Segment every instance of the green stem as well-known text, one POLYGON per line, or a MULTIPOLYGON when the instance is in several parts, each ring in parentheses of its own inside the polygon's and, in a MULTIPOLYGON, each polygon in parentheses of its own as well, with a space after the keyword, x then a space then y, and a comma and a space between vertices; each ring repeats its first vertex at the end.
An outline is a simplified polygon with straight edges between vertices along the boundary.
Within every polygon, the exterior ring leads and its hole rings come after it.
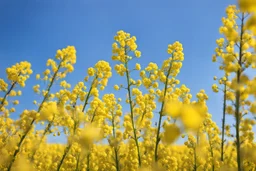
POLYGON ((147 111, 146 108, 147 110, 147 102, 145 105, 145 108, 142 114, 142 119, 141 117, 140 124, 142 122, 147 111))
POLYGON ((97 109, 97 107, 94 111, 91 121, 91 124, 94 120, 96 115, 97 109))
POLYGON ((134 118, 133 109, 131 95, 132 97, 131 93, 130 82, 130 77, 128 67, 128 62, 125 63, 126 71, 126 76, 128 87, 127 87, 129 99, 130 108, 131 116, 132 125, 134 137, 135 142, 137 150, 138 159, 139 167, 141 166, 140 148, 139 147, 138 138, 136 132, 135 124, 134 122, 134 118))
POLYGON ((76 166, 76 170, 74 171, 78 171, 79 169, 79 162, 80 158, 80 154, 79 152, 77 161, 76 166))
POLYGON ((84 112, 87 104, 88 104, 88 101, 92 90, 93 86, 94 83, 97 78, 97 76, 96 76, 93 81, 90 88, 86 97, 85 102, 83 106, 82 112, 84 112))
POLYGON ((193 148, 194 152, 194 171, 197 171, 197 160, 196 147, 193 148))
POLYGON ((222 126, 222 132, 221 147, 221 161, 224 161, 224 148, 225 138, 224 140, 225 136, 225 123, 226 107, 226 96, 227 86, 225 81, 224 88, 224 96, 223 107, 223 111, 222 126))
POLYGON ((86 171, 89 171, 90 169, 90 151, 87 155, 87 166, 86 171))
MULTIPOLYGON (((89 167, 90 161, 90 149, 88 150, 87 161, 87 169, 85 170, 89 171, 90 169, 90 165, 89 167)), ((93 116, 91 120, 91 122, 92 124, 94 120, 96 115, 97 108, 96 108, 93 114, 93 116)), ((91 85, 91 87, 92 87, 92 86, 91 85)), ((91 90, 91 89, 90 88, 90 90, 91 90)), ((90 91, 89 90, 89 92, 90 92, 90 91)), ((87 95, 87 97, 88 97, 88 96, 87 95)), ((88 100, 88 99, 87 98, 87 100, 88 100)))
MULTIPOLYGON (((17 81, 13 82, 11 86, 5 95, 1 102, 0 107, 0 112, 2 108, 4 105, 4 103, 7 97, 10 93, 13 88, 14 90, 14 88, 17 83, 17 81)), ((19 72, 18 77, 20 74, 19 72)))
MULTIPOLYGON (((17 154, 20 152, 20 149, 23 142, 28 134, 34 123, 36 119, 34 118, 31 122, 28 129, 26 130, 25 134, 23 134, 18 144, 18 148, 15 151, 12 157, 11 156, 11 161, 9 165, 7 170, 10 171, 14 162, 15 162, 17 154)), ((64 60, 64 58, 60 63, 58 67, 56 72, 54 74, 48 87, 46 92, 47 92, 45 96, 44 97, 44 98, 39 107, 37 112, 39 113, 41 110, 49 95, 50 90, 57 76, 57 74, 61 67, 61 65, 64 60)))
MULTIPOLYGON (((72 142, 70 142, 70 143, 67 147, 64 153, 58 166, 58 169, 60 169, 67 155, 67 154, 69 151, 72 145, 72 142)), ((82 112, 84 112, 85 109, 87 104, 88 104, 88 101, 91 93, 92 87, 96 78, 95 78, 92 83, 88 93, 86 97, 85 102, 83 106, 82 112)), ((75 121, 74 130, 73 128, 74 136, 76 131, 77 125, 77 124, 75 121)), ((74 108, 76 104, 75 102, 74 106, 74 108)))
POLYGON ((171 63, 166 76, 164 91, 164 95, 162 104, 161 105, 160 113, 159 114, 159 118, 157 132, 156 142, 155 149, 155 162, 159 161, 158 160, 158 147, 160 140, 160 132, 162 119, 164 106, 165 104, 165 99, 167 91, 168 86, 168 82, 169 76, 171 69, 171 63))
POLYGON ((39 143, 37 144, 37 148, 36 149, 33 153, 32 156, 32 160, 34 160, 34 158, 41 145, 41 143, 42 143, 45 136, 49 131, 53 123, 54 117, 53 117, 52 121, 48 123, 48 124, 45 130, 44 131, 44 132, 41 138, 40 139, 39 143))
MULTIPOLYGON (((238 171, 242 171, 242 165, 241 167, 242 159, 241 161, 240 140, 240 129, 239 131, 240 125, 240 91, 238 86, 238 90, 236 90, 236 96, 235 111, 235 115, 236 123, 235 127, 236 131, 236 142, 237 160, 237 164, 238 168, 237 169, 238 171)), ((237 84, 239 87, 240 81, 240 77, 242 73, 242 59, 243 53, 242 55, 243 38, 244 16, 244 12, 242 15, 240 39, 239 56, 239 58, 238 63, 241 68, 239 68, 236 74, 237 74, 237 84)))
POLYGON ((57 168, 57 171, 60 171, 62 165, 64 161, 64 160, 66 157, 68 153, 71 148, 72 144, 70 143, 66 148, 61 160, 57 168))
POLYGON ((214 162, 214 156, 212 144, 210 135, 208 132, 208 138, 210 149, 210 151, 212 159, 212 171, 216 170, 215 169, 214 162))
POLYGON ((118 152, 118 151, 116 147, 114 148, 115 156, 116 170, 116 171, 120 171, 120 170, 119 167, 120 169, 119 165, 118 152))
MULTIPOLYGON (((116 170, 119 171, 120 170, 119 167, 119 163, 118 152, 116 144, 114 146, 115 158, 116 170)), ((111 119, 112 125, 112 131, 114 139, 116 139, 115 123, 113 111, 112 113, 112 121, 111 119)))

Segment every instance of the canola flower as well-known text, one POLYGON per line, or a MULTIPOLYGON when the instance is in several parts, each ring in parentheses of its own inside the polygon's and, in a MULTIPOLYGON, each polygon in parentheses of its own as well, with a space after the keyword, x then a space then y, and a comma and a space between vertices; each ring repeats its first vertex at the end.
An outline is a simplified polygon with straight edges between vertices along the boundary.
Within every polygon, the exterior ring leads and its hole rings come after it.
POLYGON ((34 101, 35 110, 24 109, 17 120, 12 119, 13 114, 17 114, 15 107, 23 104, 14 97, 23 95, 22 88, 26 86, 26 82, 33 73, 31 63, 24 61, 16 64, 6 69, 7 79, 0 79, 0 157, 0 170, 18 170, 39 171, 43 170, 70 171, 182 171, 224 170, 253 171, 256 167, 256 147, 253 129, 255 125, 256 102, 256 77, 249 77, 246 71, 256 69, 255 22, 255 0, 239 0, 239 8, 233 5, 228 6, 226 10, 226 17, 222 18, 222 25, 219 30, 222 37, 216 41, 217 47, 212 58, 213 62, 219 62, 219 68, 224 74, 219 77, 213 76, 216 82, 211 86, 214 93, 223 93, 222 121, 220 129, 212 119, 212 114, 208 112, 207 102, 209 98, 203 88, 193 97, 190 89, 176 78, 182 70, 182 64, 184 57, 182 44, 177 41, 172 44, 168 45, 167 52, 170 56, 161 65, 151 62, 144 68, 138 63, 133 62, 134 58, 139 58, 143 55, 138 49, 137 38, 122 30, 118 31, 112 44, 113 60, 117 62, 114 68, 118 75, 123 76, 126 82, 125 84, 114 84, 113 91, 118 93, 103 93, 112 75, 112 69, 109 63, 102 60, 86 70, 84 79, 73 86, 64 79, 73 72, 76 61, 76 47, 70 46, 57 51, 55 58, 47 60, 45 72, 35 75, 37 81, 43 81, 47 83, 46 89, 39 82, 34 85, 33 90, 42 100, 34 101), (68 141, 64 144, 50 144, 47 140, 49 135, 66 137, 68 141), (234 118, 234 123, 227 123, 225 118, 230 116, 234 118), (183 139, 184 145, 176 145, 177 139, 183 139), (56 84, 60 88, 56 91, 51 90, 56 84), (41 124, 43 129, 36 129, 37 124, 41 124), (122 99, 118 96, 122 93, 127 97, 122 99), (132 77, 136 73, 138 77, 132 77))
MULTIPOLYGON (((254 14, 246 13, 254 11, 254 1, 244 1, 240 0, 239 4, 241 8, 241 11, 233 5, 227 7, 226 11, 227 17, 222 19, 223 25, 220 29, 220 32, 224 37, 217 40, 216 42, 218 46, 215 50, 216 54, 213 57, 213 61, 216 61, 216 57, 220 57, 221 64, 220 69, 225 71, 226 76, 229 76, 230 81, 225 77, 218 82, 221 84, 225 83, 224 93, 225 101, 223 105, 223 111, 234 116, 235 120, 235 142, 234 144, 236 148, 236 162, 238 170, 243 170, 244 165, 247 161, 242 154, 244 149, 244 145, 243 136, 244 132, 241 128, 243 120, 248 116, 248 112, 247 108, 252 108, 250 97, 254 95, 254 93, 251 89, 250 79, 245 72, 249 69, 255 69, 255 54, 251 49, 255 48, 255 38, 251 29, 248 28, 246 21, 250 22, 251 18, 247 20, 247 18, 254 14), (226 103, 227 100, 228 106, 226 103)), ((222 161, 224 160, 223 151, 224 142, 222 137, 222 161)), ((214 84, 213 89, 216 92, 217 87, 214 84)), ((223 120, 222 128, 223 130, 225 126, 223 120)), ((222 136, 224 136, 224 130, 222 132, 222 136)), ((254 113, 250 111, 252 114, 254 113)))

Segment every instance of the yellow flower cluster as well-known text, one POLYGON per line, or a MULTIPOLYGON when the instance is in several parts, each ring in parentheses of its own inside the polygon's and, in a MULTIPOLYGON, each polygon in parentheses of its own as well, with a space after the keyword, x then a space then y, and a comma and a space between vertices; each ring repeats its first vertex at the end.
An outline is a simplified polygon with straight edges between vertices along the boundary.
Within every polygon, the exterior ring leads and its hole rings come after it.
POLYGON ((38 118, 38 120, 43 121, 45 120, 50 121, 52 120, 54 115, 55 115, 59 112, 57 107, 57 103, 52 101, 51 102, 45 103, 44 104, 40 112, 40 114, 38 118))
POLYGON ((7 91, 8 85, 3 79, 0 79, 0 91, 7 91))
POLYGON ((245 12, 252 13, 252 14, 248 20, 247 20, 246 24, 246 28, 248 28, 250 30, 254 33, 255 36, 256 34, 256 25, 255 27, 256 21, 256 2, 253 0, 239 0, 238 3, 241 10, 241 11, 245 12))
MULTIPOLYGON (((89 78, 89 77, 93 77, 93 82, 96 88, 99 85, 100 90, 104 90, 107 85, 108 81, 108 80, 112 75, 111 68, 108 62, 104 61, 99 61, 94 65, 96 66, 88 68, 88 72, 87 70, 88 75, 85 79, 87 82, 89 78)), ((93 89, 94 94, 98 94, 96 89, 93 89)))
POLYGON ((134 36, 131 37, 129 33, 127 33, 122 30, 118 31, 116 36, 114 37, 115 43, 113 43, 112 47, 112 51, 114 55, 113 54, 112 59, 116 61, 120 61, 121 63, 125 63, 132 59, 132 56, 128 56, 129 51, 130 52, 133 52, 133 55, 138 58, 141 56, 141 52, 137 50, 136 37, 134 36))
MULTIPOLYGON (((24 61, 13 65, 13 66, 6 69, 7 79, 10 81, 10 85, 9 85, 2 79, 0 79, 0 91, 6 92, 4 93, 6 94, 2 97, 0 97, 0 111, 3 112, 4 115, 7 116, 11 113, 15 112, 15 108, 11 108, 9 109, 7 108, 8 104, 9 104, 7 100, 8 96, 19 96, 22 94, 21 90, 14 90, 19 84, 21 87, 25 87, 26 84, 25 83, 26 81, 30 76, 33 72, 31 68, 31 64, 29 62, 25 61, 24 61)), ((19 103, 16 99, 13 103, 13 104, 17 105, 19 103)))
POLYGON ((7 76, 8 80, 9 80, 13 83, 17 82, 21 87, 23 87, 25 86, 25 82, 33 72, 31 68, 31 64, 29 62, 25 61, 23 62, 17 63, 17 64, 12 66, 12 67, 6 69, 7 76))
MULTIPOLYGON (((254 124, 248 115, 254 113, 254 104, 251 98, 255 93, 254 88, 251 88, 255 78, 251 79, 248 75, 250 69, 255 69, 255 54, 252 49, 255 48, 255 35, 250 31, 254 31, 247 25, 253 22, 254 15, 246 14, 246 12, 252 12, 255 8, 255 2, 250 0, 239 0, 239 4, 241 11, 237 9, 234 5, 227 7, 226 11, 227 17, 222 19, 223 25, 220 29, 220 33, 224 35, 224 38, 220 38, 216 42, 218 46, 215 50, 215 55, 213 55, 213 62, 217 62, 217 57, 220 57, 220 62, 221 64, 219 68, 224 71, 224 77, 218 79, 219 87, 216 83, 212 86, 213 92, 219 92, 220 89, 223 94, 223 113, 222 122, 220 154, 221 162, 225 162, 224 168, 235 167, 239 170, 249 170, 255 167, 253 162, 243 154, 248 150, 247 141, 251 145, 253 144, 252 140, 253 133, 251 130, 254 124), (234 163, 225 163, 227 157, 225 154, 225 150, 233 149, 236 157, 234 163), (231 130, 230 126, 226 124, 226 114, 233 115, 235 119, 234 130, 234 134, 231 134, 231 130), (225 136, 234 140, 235 141, 229 148, 225 147, 225 136), (252 17, 247 20, 248 16, 252 17)), ((217 81, 217 78, 213 79, 217 81)))

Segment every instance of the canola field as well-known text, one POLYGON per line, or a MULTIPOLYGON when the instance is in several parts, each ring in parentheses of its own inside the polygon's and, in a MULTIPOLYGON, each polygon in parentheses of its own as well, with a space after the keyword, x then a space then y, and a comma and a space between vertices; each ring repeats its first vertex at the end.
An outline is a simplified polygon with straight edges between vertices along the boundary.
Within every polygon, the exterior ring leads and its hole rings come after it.
POLYGON ((148 66, 142 69, 140 63, 130 63, 133 59, 143 57, 140 47, 137 43, 136 36, 122 30, 118 31, 113 39, 112 50, 112 66, 107 61, 101 60, 87 70, 83 80, 74 85, 69 84, 64 78, 72 74, 77 59, 75 46, 70 46, 57 50, 55 57, 47 60, 45 71, 41 73, 33 73, 31 64, 27 61, 22 61, 6 68, 6 79, 0 79, 0 171, 7 171, 237 171, 256 171, 256 145, 253 128, 255 124, 256 104, 256 76, 248 76, 248 72, 255 73, 256 65, 256 0, 238 0, 238 6, 232 4, 226 8, 226 15, 221 20, 223 25, 217 31, 222 35, 216 41, 215 53, 208 59, 213 61, 222 73, 221 77, 212 76, 216 83, 211 85, 213 91, 220 94, 223 98, 218 100, 223 102, 221 128, 212 119, 212 114, 208 112, 207 102, 208 96, 203 89, 192 95, 189 88, 176 78, 182 70, 182 63, 185 57, 183 53, 183 45, 178 41, 167 45, 166 52, 170 57, 158 64, 148 61, 148 66), (36 77, 38 84, 33 85, 34 92, 40 96, 41 101, 34 101, 35 110, 25 109, 16 120, 11 115, 16 112, 15 106, 22 106, 22 101, 16 100, 17 96, 26 96, 22 91, 29 77, 36 77), (108 85, 108 81, 115 71, 125 82, 121 85, 117 84, 113 87, 113 93, 101 93, 108 85), (49 135, 54 136, 66 137, 66 143, 50 143, 46 140, 49 135), (232 116, 232 123, 226 121, 226 116, 232 116), (183 144, 178 144, 177 139, 182 139, 183 144), (59 85, 59 90, 53 89, 55 85, 59 85), (45 87, 40 86, 39 82, 44 82, 45 87), (120 98, 120 94, 123 94, 124 98, 120 98), (39 130, 37 125, 41 125, 39 130))

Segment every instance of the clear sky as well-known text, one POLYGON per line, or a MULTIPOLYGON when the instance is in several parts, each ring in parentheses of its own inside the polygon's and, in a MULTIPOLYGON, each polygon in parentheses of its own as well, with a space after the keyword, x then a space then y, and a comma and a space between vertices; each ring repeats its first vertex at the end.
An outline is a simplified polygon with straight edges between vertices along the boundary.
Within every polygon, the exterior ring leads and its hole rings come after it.
MULTIPOLYGON (((111 60, 113 38, 117 31, 122 30, 128 32, 137 37, 138 48, 142 53, 142 57, 137 61, 144 67, 150 62, 155 62, 161 66, 163 60, 168 58, 167 49, 167 45, 179 40, 183 45, 184 49, 185 59, 180 73, 178 77, 182 84, 186 84, 191 90, 194 97, 200 89, 205 89, 209 97, 208 106, 214 120, 220 125, 222 114, 222 96, 211 92, 211 85, 214 83, 213 76, 221 74, 216 63, 212 63, 211 58, 216 46, 215 40, 220 37, 218 29, 222 25, 221 18, 225 16, 225 8, 230 4, 236 3, 236 0, 141 0, 131 0, 127 1, 115 0, 0 0, 0 78, 5 78, 5 68, 10 66, 20 61, 27 61, 31 62, 34 73, 24 89, 20 104, 16 112, 12 117, 17 118, 23 108, 33 109, 33 99, 37 100, 38 96, 33 93, 32 86, 39 83, 35 79, 35 74, 43 72, 46 67, 45 63, 49 57, 54 57, 57 49, 66 47, 68 45, 75 45, 77 52, 77 64, 75 64, 75 71, 67 77, 67 81, 73 85, 84 78, 88 67, 92 66, 99 60, 105 60, 111 63, 113 69, 114 64, 111 60)), ((114 74, 110 81, 108 91, 112 90, 112 86, 116 83, 120 83, 119 77, 114 74)))

